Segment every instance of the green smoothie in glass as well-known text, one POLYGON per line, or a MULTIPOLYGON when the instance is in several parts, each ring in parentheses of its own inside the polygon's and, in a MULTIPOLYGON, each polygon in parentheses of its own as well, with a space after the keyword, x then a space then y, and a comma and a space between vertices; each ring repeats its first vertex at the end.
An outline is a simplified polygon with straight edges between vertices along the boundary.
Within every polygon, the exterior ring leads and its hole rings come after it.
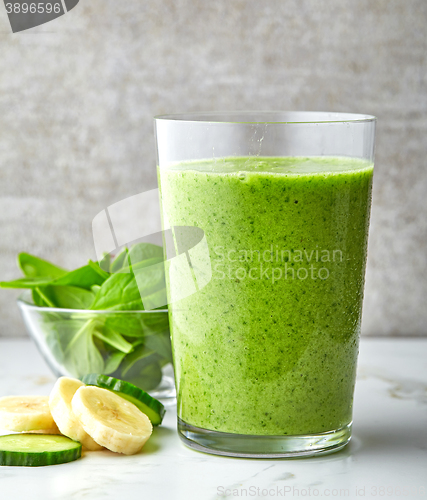
MULTIPOLYGON (((181 162, 158 171, 163 214, 171 226, 194 226, 203 230, 207 240, 213 276, 203 289, 169 306, 179 417, 185 423, 198 428, 221 432, 257 436, 293 436, 317 434, 344 428, 352 421, 352 406, 365 271, 373 166, 372 162, 345 157, 266 157, 250 156, 181 162)), ((169 288, 180 287, 180 282, 168 282, 169 288)))

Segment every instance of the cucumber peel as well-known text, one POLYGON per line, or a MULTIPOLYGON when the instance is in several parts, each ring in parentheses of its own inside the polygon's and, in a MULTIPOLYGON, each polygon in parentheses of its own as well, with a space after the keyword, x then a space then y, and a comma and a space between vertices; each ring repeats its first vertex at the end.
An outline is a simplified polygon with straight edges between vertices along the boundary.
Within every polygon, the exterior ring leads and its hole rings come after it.
POLYGON ((153 426, 158 426, 162 421, 166 410, 161 402, 154 398, 138 387, 128 382, 101 374, 89 374, 82 377, 81 381, 87 385, 91 385, 110 390, 118 395, 134 404, 142 412, 149 418, 153 426))
POLYGON ((24 434, 13 434, 0 436, 0 466, 41 466, 61 464, 73 461, 81 457, 82 444, 60 435, 36 434, 22 433, 24 434))

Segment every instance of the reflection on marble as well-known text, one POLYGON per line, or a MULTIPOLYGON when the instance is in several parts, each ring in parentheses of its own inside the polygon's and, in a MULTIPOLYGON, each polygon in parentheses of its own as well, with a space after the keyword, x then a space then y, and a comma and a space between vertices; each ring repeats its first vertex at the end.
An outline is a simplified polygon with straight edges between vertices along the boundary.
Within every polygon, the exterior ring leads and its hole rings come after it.
MULTIPOLYGON (((238 459, 206 455, 186 448, 177 437, 174 408, 169 409, 163 425, 156 429, 141 453, 128 457, 106 451, 85 453, 81 459, 73 463, 41 468, 0 468, 0 482, 2 489, 2 499, 49 500, 116 500, 120 498, 128 500, 217 500, 229 498, 278 498, 325 497, 357 499, 361 497, 394 499, 399 497, 399 491, 408 491, 407 499, 427 498, 427 415, 426 398, 427 376, 427 340, 386 340, 362 339, 354 409, 354 434, 351 443, 341 452, 323 457, 296 460, 238 459)), ((19 394, 48 394, 55 381, 31 342, 24 340, 0 341, 0 395, 19 394)))

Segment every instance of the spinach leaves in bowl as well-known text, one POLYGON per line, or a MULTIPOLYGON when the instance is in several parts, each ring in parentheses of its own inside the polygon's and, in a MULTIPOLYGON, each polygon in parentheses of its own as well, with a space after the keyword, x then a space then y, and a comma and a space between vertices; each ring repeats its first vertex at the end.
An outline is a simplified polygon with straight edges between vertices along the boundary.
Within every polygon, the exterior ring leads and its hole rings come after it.
POLYGON ((4 288, 25 288, 30 290, 18 302, 31 335, 48 363, 56 374, 81 377, 89 373, 101 373, 127 380, 147 391, 155 391, 166 384, 162 378, 166 367, 172 372, 172 358, 167 307, 152 309, 153 304, 167 304, 162 247, 147 243, 139 243, 121 251, 114 259, 107 254, 100 263, 90 261, 85 266, 69 271, 30 254, 22 253, 18 256, 18 264, 25 277, 0 284, 4 288))

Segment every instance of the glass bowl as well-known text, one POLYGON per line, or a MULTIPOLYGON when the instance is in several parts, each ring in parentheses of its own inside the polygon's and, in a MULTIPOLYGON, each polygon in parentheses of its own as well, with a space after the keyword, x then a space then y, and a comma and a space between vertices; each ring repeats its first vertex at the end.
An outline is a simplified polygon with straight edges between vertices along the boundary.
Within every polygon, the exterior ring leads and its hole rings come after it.
POLYGON ((168 316, 168 309, 151 311, 98 311, 41 307, 37 306, 32 302, 31 293, 27 291, 17 301, 28 331, 45 361, 56 376, 66 376, 78 378, 90 373, 101 373, 130 382, 146 391, 167 405, 174 404, 176 394, 175 390, 168 316))

